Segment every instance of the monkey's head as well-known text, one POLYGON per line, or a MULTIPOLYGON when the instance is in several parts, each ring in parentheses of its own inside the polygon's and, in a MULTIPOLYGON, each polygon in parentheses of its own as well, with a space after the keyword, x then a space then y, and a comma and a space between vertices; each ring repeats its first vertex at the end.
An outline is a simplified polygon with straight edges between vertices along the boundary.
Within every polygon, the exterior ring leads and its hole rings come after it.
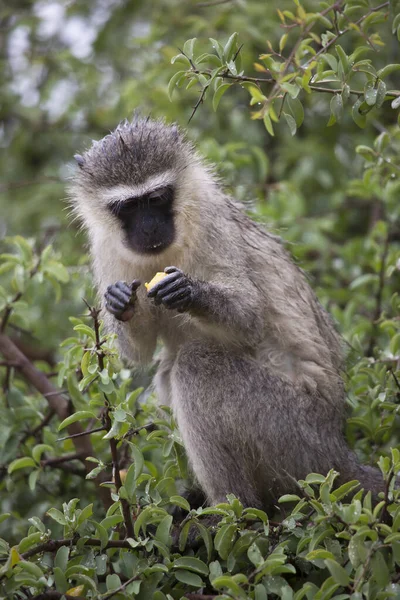
POLYGON ((135 118, 132 122, 123 122, 113 132, 97 142, 84 154, 75 156, 79 168, 71 189, 72 200, 76 211, 91 232, 100 230, 107 235, 118 236, 126 249, 144 256, 152 256, 160 254, 176 242, 179 221, 187 212, 188 185, 184 172, 197 167, 198 160, 190 143, 185 140, 175 125, 170 126, 161 121, 152 121, 148 119, 135 118))

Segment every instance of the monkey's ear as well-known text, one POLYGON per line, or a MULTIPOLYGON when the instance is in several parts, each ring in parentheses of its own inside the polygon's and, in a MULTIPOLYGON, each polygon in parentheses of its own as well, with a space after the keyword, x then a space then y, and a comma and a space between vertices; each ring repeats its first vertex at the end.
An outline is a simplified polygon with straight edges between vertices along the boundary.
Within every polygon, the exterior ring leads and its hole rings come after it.
POLYGON ((80 155, 75 153, 74 158, 80 168, 84 168, 83 167, 85 163, 85 162, 84 158, 80 155))

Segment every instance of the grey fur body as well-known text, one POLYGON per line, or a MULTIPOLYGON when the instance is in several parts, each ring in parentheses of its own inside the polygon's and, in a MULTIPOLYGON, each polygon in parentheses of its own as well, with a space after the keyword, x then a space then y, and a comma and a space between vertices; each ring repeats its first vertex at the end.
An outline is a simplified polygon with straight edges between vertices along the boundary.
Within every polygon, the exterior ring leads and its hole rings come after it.
POLYGON ((101 299, 114 281, 150 281, 156 272, 174 264, 189 277, 194 292, 192 304, 182 313, 154 304, 142 286, 138 288, 132 318, 124 323, 104 309, 106 329, 117 333, 121 350, 128 360, 145 364, 152 359, 158 337, 163 341, 162 357, 155 382, 160 403, 172 406, 195 475, 211 503, 225 501, 227 493, 234 493, 247 505, 267 508, 281 494, 295 490, 294 479, 304 478, 310 471, 325 473, 332 467, 340 472, 340 481, 359 479, 363 487, 377 491, 382 488, 382 478, 377 470, 359 464, 347 446, 342 433, 345 410, 345 396, 340 372, 342 363, 341 343, 329 317, 319 303, 301 271, 294 264, 278 239, 248 218, 238 204, 224 194, 209 168, 204 165, 191 146, 176 129, 163 123, 139 119, 120 125, 114 133, 97 143, 79 160, 80 168, 71 189, 75 209, 88 230, 96 282, 101 299), (175 190, 173 209, 176 234, 172 244, 157 254, 137 253, 126 245, 119 221, 107 209, 108 204, 141 195, 159 185, 173 185, 175 190))

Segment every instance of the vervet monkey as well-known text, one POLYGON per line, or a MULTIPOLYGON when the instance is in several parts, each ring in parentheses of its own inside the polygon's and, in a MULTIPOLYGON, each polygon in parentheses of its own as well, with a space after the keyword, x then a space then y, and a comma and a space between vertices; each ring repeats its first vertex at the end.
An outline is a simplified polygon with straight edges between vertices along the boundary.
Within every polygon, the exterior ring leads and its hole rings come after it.
POLYGON ((303 478, 310 472, 326 473, 331 467, 340 472, 339 483, 358 478, 364 488, 378 492, 384 485, 378 469, 360 465, 346 443, 342 432, 345 410, 345 396, 341 374, 342 359, 341 342, 326 311, 320 305, 302 272, 292 261, 279 240, 245 215, 243 207, 223 192, 218 181, 177 127, 160 121, 139 118, 120 124, 114 132, 97 142, 82 156, 75 156, 79 166, 70 192, 77 212, 88 231, 96 283, 103 302, 106 329, 118 334, 119 347, 128 360, 144 364, 152 360, 158 338, 163 342, 162 356, 155 382, 160 403, 171 405, 196 479, 212 504, 226 501, 226 494, 233 493, 247 506, 267 508, 282 494, 296 490, 295 480, 303 478), (142 283, 149 282, 157 271, 165 271, 166 277, 148 291, 142 283))

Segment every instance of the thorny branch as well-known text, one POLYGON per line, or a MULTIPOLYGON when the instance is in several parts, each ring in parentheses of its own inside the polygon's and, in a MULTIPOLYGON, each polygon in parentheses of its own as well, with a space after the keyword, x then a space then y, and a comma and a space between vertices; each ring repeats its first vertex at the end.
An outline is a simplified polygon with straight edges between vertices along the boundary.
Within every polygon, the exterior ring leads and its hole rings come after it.
MULTIPOLYGON (((100 338, 100 322, 99 320, 100 310, 90 306, 86 303, 89 309, 89 314, 93 321, 93 325, 95 333, 95 347, 100 370, 103 371, 104 367, 104 352, 102 348, 103 343, 100 338)), ((117 440, 112 437, 109 441, 112 459, 112 464, 113 476, 117 493, 122 486, 120 471, 117 444, 117 440)), ((129 503, 128 503, 126 499, 120 498, 122 512, 124 517, 124 521, 127 535, 130 537, 134 537, 134 532, 129 503)), ((105 428, 109 431, 112 425, 110 414, 110 406, 106 394, 104 394, 106 405, 106 409, 103 417, 105 428)))

